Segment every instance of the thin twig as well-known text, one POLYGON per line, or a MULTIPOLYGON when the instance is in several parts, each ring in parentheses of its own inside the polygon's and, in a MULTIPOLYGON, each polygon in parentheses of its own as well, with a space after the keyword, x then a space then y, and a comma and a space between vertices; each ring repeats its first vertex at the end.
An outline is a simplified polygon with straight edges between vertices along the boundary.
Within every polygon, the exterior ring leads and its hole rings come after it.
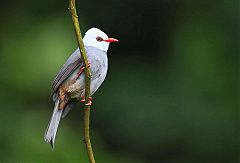
MULTIPOLYGON (((84 70, 85 74, 85 97, 86 101, 85 104, 87 104, 89 102, 90 92, 91 74, 90 69, 88 66, 88 61, 83 43, 80 27, 77 14, 76 11, 75 0, 69 0, 69 8, 72 18, 74 26, 74 28, 78 44, 80 50, 81 56, 83 60, 85 68, 84 70)), ((91 145, 90 137, 89 133, 90 117, 90 106, 85 106, 84 109, 84 115, 83 119, 84 127, 84 142, 86 146, 87 151, 90 163, 95 163, 95 161, 93 151, 91 145)))

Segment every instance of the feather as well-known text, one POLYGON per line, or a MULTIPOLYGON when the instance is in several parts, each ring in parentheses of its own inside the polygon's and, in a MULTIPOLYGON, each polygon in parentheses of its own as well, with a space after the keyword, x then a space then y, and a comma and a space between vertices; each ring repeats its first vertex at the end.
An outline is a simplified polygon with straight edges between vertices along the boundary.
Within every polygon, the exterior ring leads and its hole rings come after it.
POLYGON ((52 92, 53 92, 52 94, 56 91, 59 85, 61 85, 62 82, 69 77, 74 70, 79 66, 82 65, 82 61, 79 49, 77 48, 73 54, 72 52, 72 55, 68 58, 66 62, 62 67, 56 76, 52 84, 52 92))
POLYGON ((54 144, 57 132, 58 127, 59 125, 63 110, 61 110, 57 107, 59 107, 59 103, 60 99, 58 99, 55 104, 55 105, 52 116, 48 125, 47 129, 45 133, 44 139, 46 142, 51 144, 52 148, 54 148, 54 144))
POLYGON ((79 59, 74 62, 70 64, 64 69, 62 70, 64 71, 60 71, 54 80, 52 86, 52 92, 54 93, 63 82, 64 81, 72 74, 72 72, 82 65, 81 59, 79 59))
MULTIPOLYGON (((77 73, 79 67, 83 65, 79 50, 78 48, 68 59, 59 72, 55 78, 52 84, 52 100, 56 103, 49 123, 44 138, 46 142, 51 144, 52 148, 54 148, 54 144, 56 137, 57 131, 60 121, 60 119, 65 117, 69 112, 73 106, 76 102, 78 100, 84 95, 85 78, 84 74, 80 76, 77 81, 78 82, 74 81, 74 85, 73 90, 71 90, 69 94, 65 94, 66 91, 61 92, 61 86, 69 88, 71 86, 72 79, 72 75, 77 73), (60 99, 59 94, 68 95, 69 99, 60 99), (65 102, 62 107, 60 110, 60 103, 65 102), (77 92, 84 92, 82 93, 77 94, 77 92), (74 96, 76 93, 78 96, 74 96)), ((86 46, 86 51, 89 63, 91 63, 91 68, 90 66, 92 76, 91 83, 91 89, 90 96, 97 90, 104 80, 106 76, 108 64, 107 60, 107 56, 106 52, 94 47, 86 46)))

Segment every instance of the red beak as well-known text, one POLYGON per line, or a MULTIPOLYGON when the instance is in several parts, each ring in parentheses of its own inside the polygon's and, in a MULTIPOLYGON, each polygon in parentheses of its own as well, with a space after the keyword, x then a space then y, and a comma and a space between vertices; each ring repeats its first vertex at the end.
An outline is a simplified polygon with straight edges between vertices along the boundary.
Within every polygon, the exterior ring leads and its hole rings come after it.
POLYGON ((103 41, 111 43, 112 42, 118 42, 120 41, 114 38, 109 38, 104 40, 103 41))

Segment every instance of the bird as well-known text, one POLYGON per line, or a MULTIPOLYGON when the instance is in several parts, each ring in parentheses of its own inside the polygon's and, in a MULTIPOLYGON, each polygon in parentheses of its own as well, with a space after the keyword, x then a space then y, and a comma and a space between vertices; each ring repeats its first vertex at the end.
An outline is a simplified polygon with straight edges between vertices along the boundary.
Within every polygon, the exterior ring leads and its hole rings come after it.
MULTIPOLYGON (((54 103, 55 103, 52 115, 47 128, 44 136, 44 140, 51 145, 52 149, 53 149, 60 120, 66 116, 77 101, 85 102, 85 74, 83 73, 85 68, 81 57, 79 48, 77 48, 70 56, 62 67, 59 72, 56 76, 52 83, 52 93, 51 97, 54 103)), ((93 27, 93 28, 88 29, 83 38, 83 42, 87 57, 89 62, 87 66, 89 67, 92 75, 90 87, 90 96, 89 101, 86 105, 92 105, 91 97, 97 90, 101 85, 105 79, 106 75, 107 75, 108 63, 107 53, 110 43, 120 41, 114 38, 109 38, 104 32, 97 28, 93 27)))

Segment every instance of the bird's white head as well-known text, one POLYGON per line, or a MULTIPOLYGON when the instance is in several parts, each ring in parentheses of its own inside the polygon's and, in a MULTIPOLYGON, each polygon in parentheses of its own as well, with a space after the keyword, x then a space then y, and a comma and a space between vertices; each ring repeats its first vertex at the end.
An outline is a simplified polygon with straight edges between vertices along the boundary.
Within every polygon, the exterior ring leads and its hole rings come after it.
POLYGON ((104 32, 96 28, 92 28, 90 29, 86 32, 84 37, 83 40, 85 46, 92 46, 102 50, 106 52, 107 52, 108 48, 109 48, 109 44, 112 42, 118 42, 118 40, 113 38, 109 38, 104 32))

